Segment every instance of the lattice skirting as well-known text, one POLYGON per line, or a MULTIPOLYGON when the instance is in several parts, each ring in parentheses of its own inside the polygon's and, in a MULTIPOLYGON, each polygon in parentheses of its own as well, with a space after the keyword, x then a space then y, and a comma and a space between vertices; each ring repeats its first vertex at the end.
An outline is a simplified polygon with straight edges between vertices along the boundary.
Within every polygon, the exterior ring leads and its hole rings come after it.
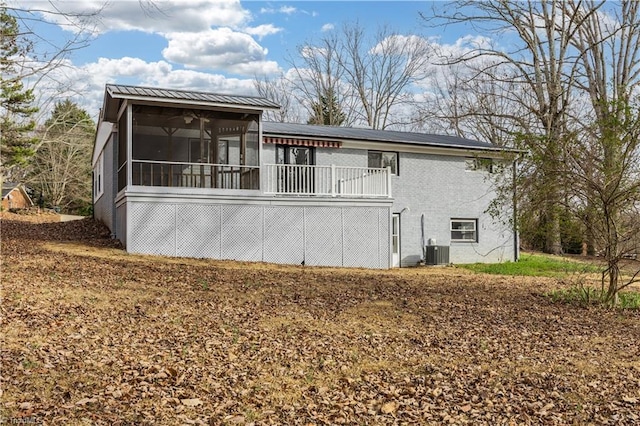
POLYGON ((126 220, 127 218, 127 204, 120 204, 116 209, 116 236, 122 243, 126 248, 127 244, 126 220))
POLYGON ((292 206, 216 204, 185 204, 142 202, 126 202, 117 213, 126 212, 126 244, 128 252, 183 257, 225 259, 291 264, 380 268, 388 268, 390 255, 389 231, 390 207, 350 206, 292 206))

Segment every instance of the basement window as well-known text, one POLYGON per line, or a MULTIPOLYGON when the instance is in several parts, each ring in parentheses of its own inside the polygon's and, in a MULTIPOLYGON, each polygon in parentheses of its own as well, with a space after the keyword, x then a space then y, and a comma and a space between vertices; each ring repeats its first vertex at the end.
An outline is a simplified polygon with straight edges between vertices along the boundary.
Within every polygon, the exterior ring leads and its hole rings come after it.
POLYGON ((477 219, 451 219, 450 223, 451 239, 452 242, 478 242, 477 223, 477 219))

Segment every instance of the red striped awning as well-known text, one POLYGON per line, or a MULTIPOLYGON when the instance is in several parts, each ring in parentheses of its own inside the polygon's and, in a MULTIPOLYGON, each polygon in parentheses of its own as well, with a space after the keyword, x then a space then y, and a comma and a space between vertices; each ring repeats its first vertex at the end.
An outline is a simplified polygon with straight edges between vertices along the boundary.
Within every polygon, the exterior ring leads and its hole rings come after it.
POLYGON ((297 138, 287 138, 273 137, 263 136, 263 143, 268 144, 281 144, 285 145, 306 146, 313 147, 336 148, 341 148, 341 142, 337 141, 318 140, 297 138))

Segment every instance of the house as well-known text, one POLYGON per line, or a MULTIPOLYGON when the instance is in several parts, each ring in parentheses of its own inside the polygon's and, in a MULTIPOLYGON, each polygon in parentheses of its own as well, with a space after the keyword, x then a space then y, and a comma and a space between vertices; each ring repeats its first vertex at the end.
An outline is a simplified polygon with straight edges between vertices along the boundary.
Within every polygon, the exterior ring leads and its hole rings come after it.
POLYGON ((2 187, 2 210, 17 209, 24 209, 32 207, 34 205, 24 186, 22 184, 9 182, 3 182, 2 187))
POLYGON ((486 212, 496 194, 492 177, 510 168, 512 153, 486 143, 456 137, 363 129, 262 122, 262 112, 279 106, 263 98, 109 84, 106 88, 93 155, 95 217, 106 224, 129 252, 184 257, 227 259, 293 264, 382 268, 444 263, 499 262, 517 258, 517 238, 511 226, 486 212))

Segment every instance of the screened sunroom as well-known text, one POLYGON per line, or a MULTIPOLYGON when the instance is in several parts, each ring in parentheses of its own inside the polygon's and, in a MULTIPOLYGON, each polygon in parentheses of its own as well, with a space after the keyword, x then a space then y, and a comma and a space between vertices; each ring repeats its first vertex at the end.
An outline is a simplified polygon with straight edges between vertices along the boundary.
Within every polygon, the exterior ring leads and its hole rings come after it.
POLYGON ((118 191, 129 185, 135 186, 187 188, 238 189, 260 190, 259 145, 259 123, 260 117, 258 113, 219 111, 200 109, 138 104, 132 103, 120 117, 118 125, 118 191))

